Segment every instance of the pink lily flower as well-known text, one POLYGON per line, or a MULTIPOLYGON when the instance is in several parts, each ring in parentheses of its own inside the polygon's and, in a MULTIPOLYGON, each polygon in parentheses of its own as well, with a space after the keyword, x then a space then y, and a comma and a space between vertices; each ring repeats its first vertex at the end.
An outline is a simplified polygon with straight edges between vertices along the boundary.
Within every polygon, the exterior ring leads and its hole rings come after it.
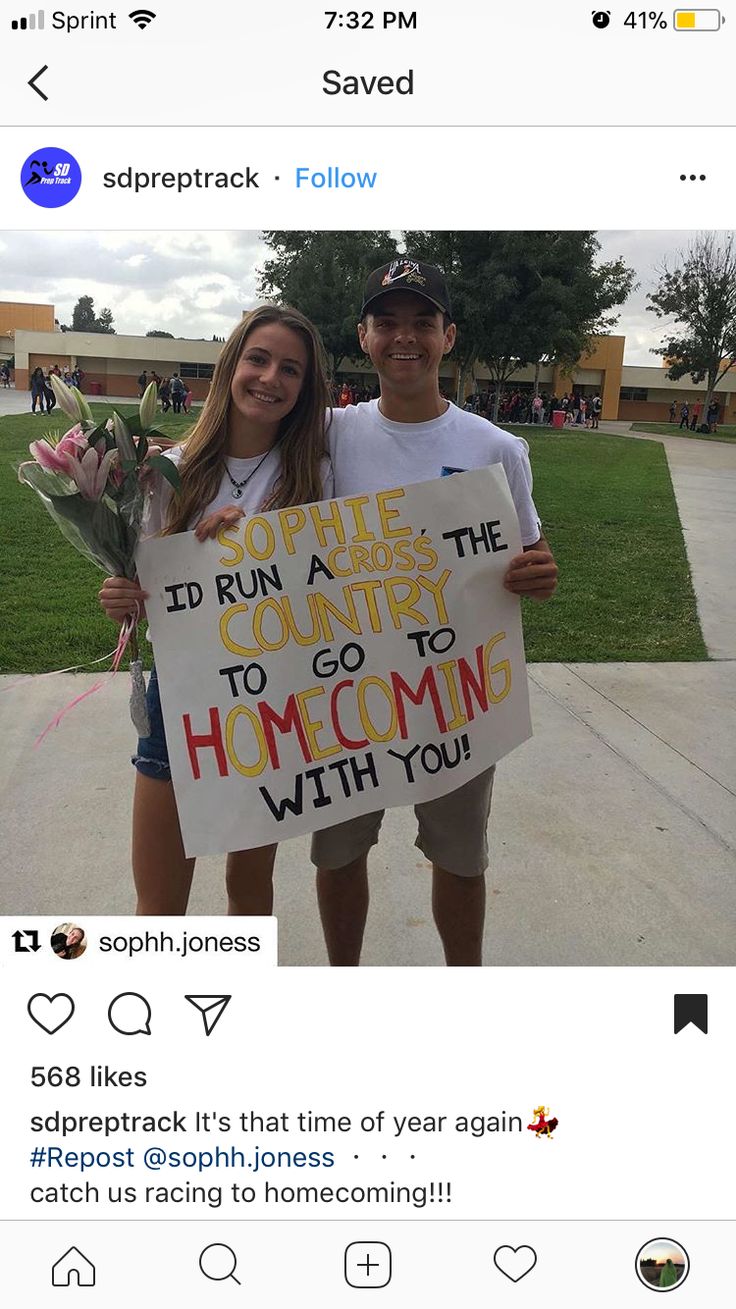
POLYGON ((87 440, 80 425, 76 425, 56 443, 52 440, 42 439, 31 443, 29 449, 34 459, 43 467, 49 471, 65 474, 70 474, 70 461, 74 462, 81 457, 81 451, 87 448, 87 440))
POLYGON ((117 451, 113 449, 106 452, 100 460, 95 448, 90 448, 78 461, 71 461, 67 471, 77 485, 83 498, 90 500, 99 500, 104 494, 111 466, 117 455, 117 451))

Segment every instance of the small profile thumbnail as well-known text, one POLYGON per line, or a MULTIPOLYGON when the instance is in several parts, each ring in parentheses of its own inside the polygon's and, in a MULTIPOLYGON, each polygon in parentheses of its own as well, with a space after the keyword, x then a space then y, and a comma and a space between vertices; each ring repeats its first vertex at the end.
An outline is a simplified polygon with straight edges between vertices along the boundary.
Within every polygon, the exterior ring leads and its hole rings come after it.
POLYGON ((58 925, 51 934, 50 942, 53 953, 59 958, 67 960, 79 958, 87 949, 87 940, 84 928, 72 921, 66 921, 58 925))

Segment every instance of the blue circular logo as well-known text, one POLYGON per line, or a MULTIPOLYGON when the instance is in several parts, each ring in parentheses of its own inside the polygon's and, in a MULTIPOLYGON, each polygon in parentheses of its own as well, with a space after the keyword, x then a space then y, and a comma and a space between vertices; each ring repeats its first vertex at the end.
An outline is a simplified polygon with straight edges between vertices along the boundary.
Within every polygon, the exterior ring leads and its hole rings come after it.
POLYGON ((36 151, 27 158, 21 170, 21 184, 24 192, 33 203, 45 208, 56 208, 66 205, 78 194, 82 179, 81 169, 75 158, 65 150, 54 147, 47 147, 36 151))

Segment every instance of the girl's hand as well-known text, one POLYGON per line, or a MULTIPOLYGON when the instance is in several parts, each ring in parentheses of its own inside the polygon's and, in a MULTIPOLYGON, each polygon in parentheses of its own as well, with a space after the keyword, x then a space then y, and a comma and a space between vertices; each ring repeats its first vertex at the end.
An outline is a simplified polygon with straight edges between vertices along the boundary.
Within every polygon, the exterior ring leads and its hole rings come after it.
POLYGON ((145 618, 145 601, 148 597, 137 582, 123 577, 107 577, 98 593, 101 606, 110 620, 122 624, 129 615, 134 614, 139 618, 145 618))
POLYGON ((231 505, 215 511, 202 520, 194 529, 197 540, 202 541, 215 538, 221 529, 232 526, 245 516, 244 511, 238 507, 231 505))

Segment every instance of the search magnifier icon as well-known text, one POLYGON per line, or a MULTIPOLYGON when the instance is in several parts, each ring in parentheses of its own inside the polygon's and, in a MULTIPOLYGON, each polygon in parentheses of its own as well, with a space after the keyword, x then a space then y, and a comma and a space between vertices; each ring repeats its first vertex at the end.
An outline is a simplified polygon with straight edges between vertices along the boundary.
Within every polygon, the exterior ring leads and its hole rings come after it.
POLYGON ((201 1252, 199 1258, 199 1267, 204 1276, 213 1281, 224 1281, 230 1279, 240 1286, 240 1282, 234 1274, 237 1267, 237 1258, 235 1252, 227 1245, 219 1243, 213 1243, 204 1248, 201 1252))

